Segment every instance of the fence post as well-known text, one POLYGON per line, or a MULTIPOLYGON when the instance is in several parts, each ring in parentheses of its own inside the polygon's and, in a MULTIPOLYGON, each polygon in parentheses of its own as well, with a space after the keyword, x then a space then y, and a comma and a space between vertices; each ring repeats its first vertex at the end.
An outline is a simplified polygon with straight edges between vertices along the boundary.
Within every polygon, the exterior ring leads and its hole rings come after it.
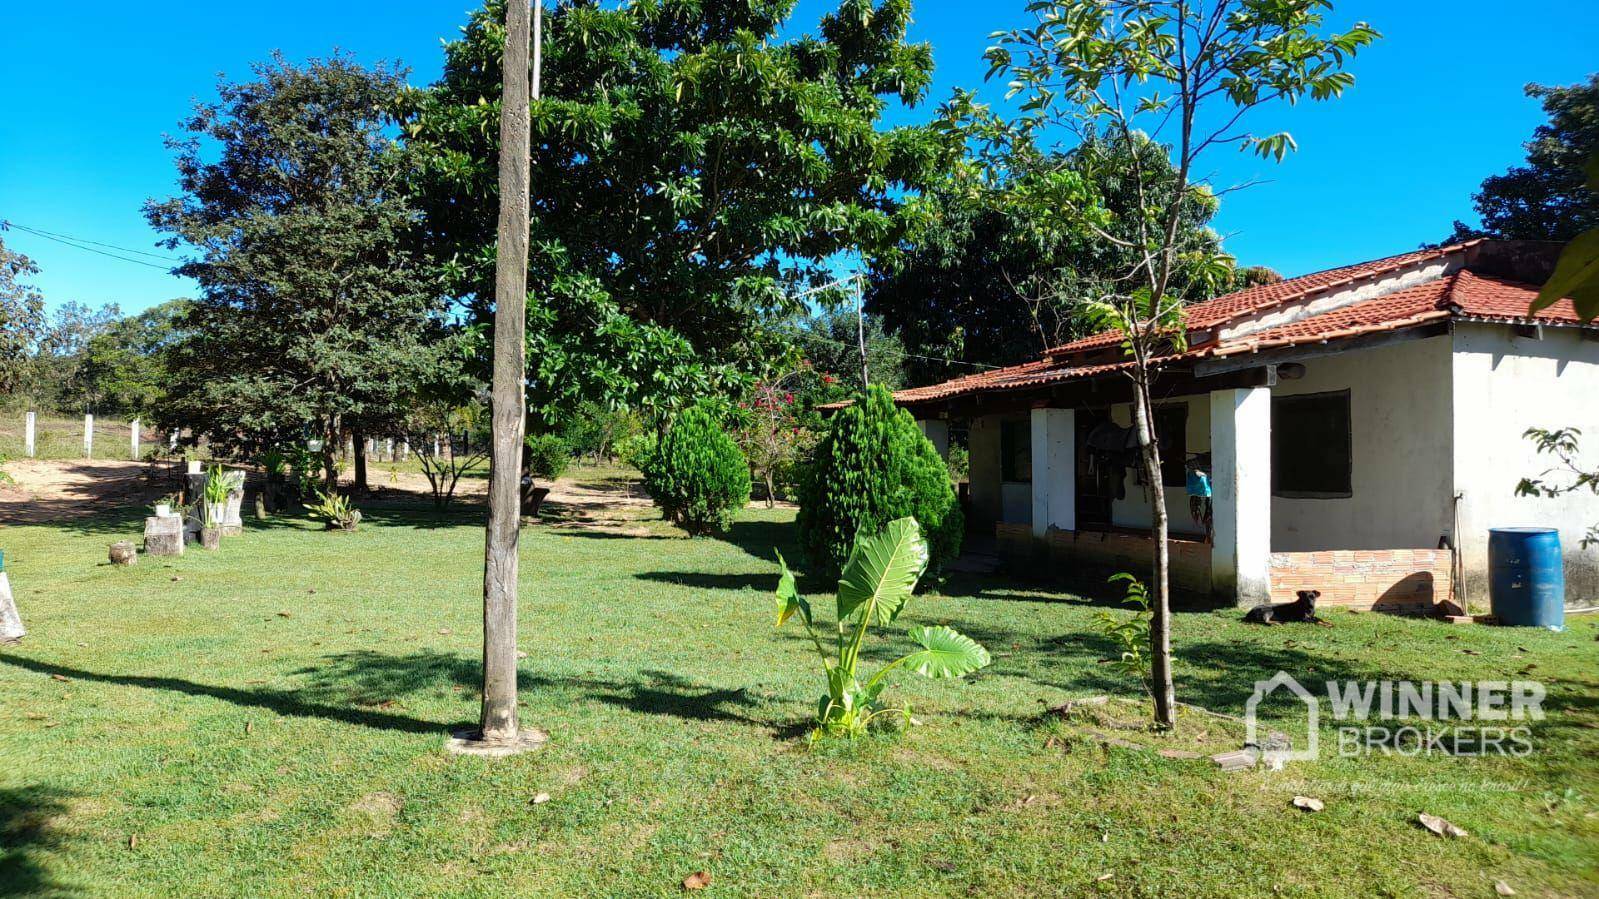
POLYGON ((35 457, 36 413, 32 411, 27 411, 25 417, 25 455, 30 458, 35 457))
POLYGON ((86 459, 92 459, 93 431, 93 427, 94 415, 86 413, 84 419, 84 454, 86 459))
POLYGON ((131 458, 135 460, 139 459, 140 454, 141 432, 141 424, 140 419, 134 418, 131 423, 131 437, 130 435, 131 458))

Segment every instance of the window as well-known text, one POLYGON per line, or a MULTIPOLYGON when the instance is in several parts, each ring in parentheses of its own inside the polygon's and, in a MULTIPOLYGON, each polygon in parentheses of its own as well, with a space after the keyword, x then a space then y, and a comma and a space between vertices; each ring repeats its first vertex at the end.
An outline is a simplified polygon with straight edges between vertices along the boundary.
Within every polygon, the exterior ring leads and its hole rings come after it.
POLYGON ((1350 393, 1345 391, 1272 398, 1272 466, 1274 495, 1293 498, 1336 498, 1352 496, 1352 463, 1350 393))
POLYGON ((1001 481, 1006 482, 1031 482, 1031 424, 1029 420, 1014 420, 1001 422, 1001 481))
POLYGON ((1186 402, 1157 406, 1154 412, 1156 435, 1160 448, 1162 467, 1162 484, 1168 487, 1186 487, 1186 432, 1188 408, 1186 402))

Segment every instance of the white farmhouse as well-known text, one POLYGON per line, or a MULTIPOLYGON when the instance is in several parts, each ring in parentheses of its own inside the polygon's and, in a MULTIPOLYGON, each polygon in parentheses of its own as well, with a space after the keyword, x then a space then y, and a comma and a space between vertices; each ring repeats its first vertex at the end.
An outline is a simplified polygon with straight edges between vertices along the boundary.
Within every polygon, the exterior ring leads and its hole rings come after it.
MULTIPOLYGON (((1156 421, 1164 451, 1176 587, 1240 604, 1291 599, 1296 588, 1320 588, 1324 602, 1379 609, 1421 609, 1447 597, 1481 603, 1487 598, 1487 539, 1492 526, 1557 526, 1563 537, 1569 603, 1591 604, 1599 595, 1599 549, 1582 549, 1580 539, 1599 519, 1599 504, 1591 494, 1545 499, 1517 497, 1517 481, 1550 467, 1523 435, 1529 427, 1583 429, 1588 458, 1599 459, 1599 323, 1581 324, 1568 300, 1533 317, 1528 308, 1559 247, 1535 243, 1481 240, 1384 258, 1242 290, 1188 309, 1189 351, 1159 360, 1156 421)), ((896 393, 942 452, 953 428, 966 431, 970 456, 969 525, 997 537, 1001 549, 1052 558, 1063 564, 1144 565, 1150 557, 1148 500, 1140 465, 1128 462, 1129 382, 1116 335, 1102 333, 1050 350, 1037 361, 896 393)))

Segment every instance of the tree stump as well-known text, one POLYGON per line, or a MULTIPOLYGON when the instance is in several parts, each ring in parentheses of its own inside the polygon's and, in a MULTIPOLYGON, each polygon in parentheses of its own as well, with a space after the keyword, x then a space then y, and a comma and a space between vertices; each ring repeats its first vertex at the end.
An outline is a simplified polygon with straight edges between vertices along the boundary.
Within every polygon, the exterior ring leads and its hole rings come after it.
POLYGON ((116 565, 134 565, 137 560, 137 552, 133 542, 124 540, 109 544, 109 561, 116 565))
POLYGON ((182 555, 184 548, 184 519, 176 515, 159 517, 146 517, 144 532, 145 549, 148 554, 158 556, 173 556, 182 555))
POLYGON ((207 550, 215 550, 219 549, 223 531, 222 527, 203 526, 200 531, 200 540, 202 547, 207 550))
POLYGON ((14 643, 19 642, 26 633, 13 597, 7 574, 0 567, 0 644, 14 643))

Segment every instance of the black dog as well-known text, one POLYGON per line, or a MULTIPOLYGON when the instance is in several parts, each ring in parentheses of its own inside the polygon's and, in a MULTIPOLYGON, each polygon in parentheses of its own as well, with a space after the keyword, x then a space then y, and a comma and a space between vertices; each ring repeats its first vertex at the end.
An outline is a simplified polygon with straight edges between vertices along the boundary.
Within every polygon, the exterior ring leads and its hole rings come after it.
POLYGON ((1251 609, 1244 618, 1244 622, 1268 625, 1294 622, 1323 623, 1315 614, 1316 599, 1322 594, 1317 590, 1300 590, 1296 601, 1282 604, 1261 604, 1251 609))

